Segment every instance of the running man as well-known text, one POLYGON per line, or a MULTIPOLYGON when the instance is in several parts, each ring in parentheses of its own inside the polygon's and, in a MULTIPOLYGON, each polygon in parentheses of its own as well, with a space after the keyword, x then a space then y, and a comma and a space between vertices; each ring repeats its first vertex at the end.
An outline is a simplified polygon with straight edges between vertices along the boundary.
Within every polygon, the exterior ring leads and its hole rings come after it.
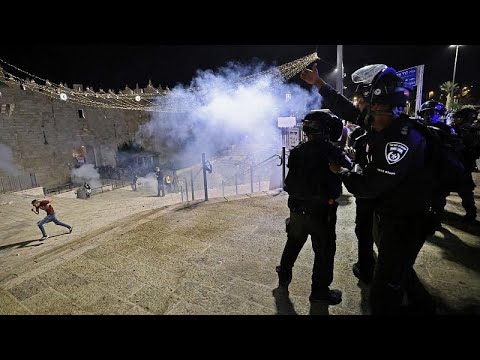
POLYGON ((44 200, 40 201, 36 199, 32 201, 33 208, 31 209, 34 213, 39 214, 40 209, 45 211, 47 215, 46 217, 37 223, 37 224, 41 231, 43 236, 41 240, 47 239, 48 237, 43 226, 45 224, 53 221, 57 225, 65 227, 69 229, 69 235, 73 231, 73 227, 64 223, 60 222, 56 217, 55 212, 51 204, 53 202, 50 200, 44 200))

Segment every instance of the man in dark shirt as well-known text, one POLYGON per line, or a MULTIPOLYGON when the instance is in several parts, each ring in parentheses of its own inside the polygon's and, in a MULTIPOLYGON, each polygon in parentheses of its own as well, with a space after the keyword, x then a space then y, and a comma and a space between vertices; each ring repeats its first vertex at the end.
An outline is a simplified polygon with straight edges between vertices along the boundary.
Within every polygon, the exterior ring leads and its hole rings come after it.
POLYGON ((43 225, 50 222, 54 222, 57 226, 58 225, 68 228, 70 234, 73 230, 73 227, 64 223, 60 222, 56 217, 54 209, 52 205, 51 206, 52 201, 45 199, 40 201, 38 200, 33 200, 31 205, 35 206, 31 210, 37 214, 39 214, 39 210, 43 210, 46 212, 47 216, 43 219, 37 223, 37 224, 41 231, 43 236, 40 240, 44 240, 48 238, 48 236, 45 231, 43 225))

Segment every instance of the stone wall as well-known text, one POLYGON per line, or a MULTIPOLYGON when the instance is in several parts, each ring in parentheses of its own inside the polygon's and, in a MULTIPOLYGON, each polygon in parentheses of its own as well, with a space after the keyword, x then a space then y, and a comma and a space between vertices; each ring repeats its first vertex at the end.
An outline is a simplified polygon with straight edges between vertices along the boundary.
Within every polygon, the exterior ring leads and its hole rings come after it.
MULTIPOLYGON (((133 138, 139 127, 150 119, 150 113, 130 110, 94 108, 65 102, 59 99, 53 99, 43 94, 21 89, 18 84, 3 84, 0 90, 2 94, 0 98, 0 143, 10 147, 13 153, 13 159, 21 172, 36 174, 38 183, 42 186, 61 184, 69 181, 71 170, 74 166, 73 150, 84 146, 87 151, 87 163, 91 163, 97 166, 108 165, 115 166, 115 157, 117 146, 133 138), (83 110, 84 118, 80 117, 79 110, 83 110)), ((0 169, 0 177, 10 175, 0 169)))

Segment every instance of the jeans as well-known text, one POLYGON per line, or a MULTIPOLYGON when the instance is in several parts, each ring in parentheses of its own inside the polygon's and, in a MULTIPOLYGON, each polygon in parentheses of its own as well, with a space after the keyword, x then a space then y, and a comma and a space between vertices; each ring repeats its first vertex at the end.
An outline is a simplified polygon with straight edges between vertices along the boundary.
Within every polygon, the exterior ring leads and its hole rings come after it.
POLYGON ((43 235, 43 236, 47 236, 47 235, 43 226, 45 224, 53 221, 56 225, 59 225, 65 227, 69 229, 71 228, 70 226, 66 224, 61 222, 57 219, 55 214, 50 214, 52 215, 48 215, 43 219, 37 223, 37 224, 41 231, 43 235))

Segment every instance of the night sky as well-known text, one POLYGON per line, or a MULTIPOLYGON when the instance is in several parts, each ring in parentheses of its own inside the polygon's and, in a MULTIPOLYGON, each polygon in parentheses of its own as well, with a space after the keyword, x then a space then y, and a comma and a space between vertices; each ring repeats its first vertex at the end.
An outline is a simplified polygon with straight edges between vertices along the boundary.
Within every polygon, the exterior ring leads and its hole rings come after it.
MULTIPOLYGON (((197 69, 216 69, 224 65, 230 60, 248 64, 254 61, 262 61, 268 64, 279 65, 297 59, 313 52, 317 45, 167 45, 146 44, 142 45, 114 44, 78 44, 70 46, 59 44, 35 45, 20 45, 8 44, 0 48, 0 58, 36 75, 56 83, 65 82, 70 86, 75 83, 92 86, 96 89, 122 89, 127 85, 133 89, 137 83, 144 88, 150 78, 155 86, 159 85, 173 87, 178 83, 189 84, 197 69)), ((431 90, 438 91, 438 85, 452 79, 455 54, 455 48, 451 48, 447 45, 392 45, 344 45, 344 65, 348 80, 353 71, 367 64, 376 63, 383 63, 400 70, 425 63, 424 94, 431 90)), ((460 47, 457 65, 456 82, 462 85, 473 85, 476 93, 480 87, 480 45, 467 45, 460 47)), ((324 61, 318 61, 318 67, 322 76, 333 85, 335 79, 330 75, 336 64, 336 45, 318 45, 318 54, 324 61)), ((351 82, 346 80, 345 85, 349 86, 351 82)))

